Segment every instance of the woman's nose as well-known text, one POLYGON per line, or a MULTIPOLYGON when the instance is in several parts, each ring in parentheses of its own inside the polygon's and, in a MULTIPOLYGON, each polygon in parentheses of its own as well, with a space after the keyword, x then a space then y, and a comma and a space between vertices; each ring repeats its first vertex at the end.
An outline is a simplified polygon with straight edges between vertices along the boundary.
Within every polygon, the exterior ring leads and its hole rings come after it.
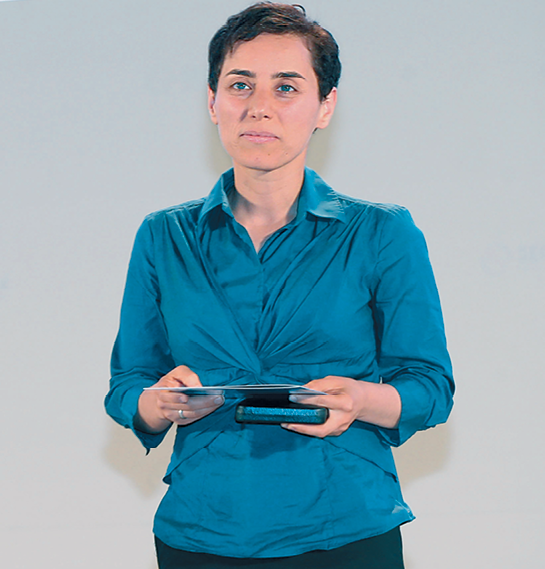
POLYGON ((271 119, 273 114, 272 107, 273 103, 271 95, 263 90, 257 90, 257 88, 249 99, 249 104, 248 113, 250 117, 256 120, 271 119))

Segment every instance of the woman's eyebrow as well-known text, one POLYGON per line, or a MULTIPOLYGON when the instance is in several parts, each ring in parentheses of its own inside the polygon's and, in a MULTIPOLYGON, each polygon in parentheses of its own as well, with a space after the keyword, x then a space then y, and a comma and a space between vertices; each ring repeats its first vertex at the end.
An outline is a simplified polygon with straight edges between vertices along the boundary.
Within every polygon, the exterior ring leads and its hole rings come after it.
MULTIPOLYGON (((307 79, 299 73, 294 71, 286 71, 284 72, 277 72, 271 76, 272 79, 283 78, 297 78, 305 80, 307 79)), ((255 78, 256 74, 252 71, 241 69, 233 69, 226 73, 227 76, 234 75, 247 77, 251 78, 255 78)))
POLYGON ((243 76, 251 78, 255 78, 256 74, 255 73, 248 70, 238 69, 233 69, 225 74, 228 76, 231 75, 236 75, 243 76))
POLYGON ((294 71, 290 71, 288 72, 279 72, 273 75, 272 77, 273 79, 278 78, 299 78, 305 80, 307 79, 299 73, 294 71))

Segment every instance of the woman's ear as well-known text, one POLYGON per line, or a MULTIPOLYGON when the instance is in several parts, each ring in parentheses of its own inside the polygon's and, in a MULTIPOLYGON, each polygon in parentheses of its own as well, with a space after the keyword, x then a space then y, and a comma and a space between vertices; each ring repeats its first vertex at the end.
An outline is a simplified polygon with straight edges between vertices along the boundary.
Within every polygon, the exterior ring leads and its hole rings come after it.
POLYGON ((333 115, 337 101, 337 88, 334 87, 321 103, 320 115, 317 123, 316 128, 323 129, 327 127, 333 115))
POLYGON ((216 126, 218 123, 215 108, 215 103, 216 95, 214 91, 209 86, 208 89, 208 110, 212 121, 216 126))

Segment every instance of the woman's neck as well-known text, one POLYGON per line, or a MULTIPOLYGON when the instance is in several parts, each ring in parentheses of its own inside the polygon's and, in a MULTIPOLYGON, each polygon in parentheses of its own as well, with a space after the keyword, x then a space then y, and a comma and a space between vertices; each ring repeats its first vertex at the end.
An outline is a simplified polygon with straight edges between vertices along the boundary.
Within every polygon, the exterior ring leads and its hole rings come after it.
POLYGON ((298 197, 304 180, 304 169, 293 172, 262 172, 235 167, 234 175, 235 189, 228 198, 236 220, 243 225, 247 223, 267 225, 281 223, 285 224, 295 217, 298 197))
POLYGON ((304 179, 304 170, 286 173, 277 171, 264 173, 253 170, 240 169, 235 166, 235 190, 228 196, 235 220, 247 229, 257 251, 265 240, 271 234, 291 221, 297 215, 297 201, 304 179))

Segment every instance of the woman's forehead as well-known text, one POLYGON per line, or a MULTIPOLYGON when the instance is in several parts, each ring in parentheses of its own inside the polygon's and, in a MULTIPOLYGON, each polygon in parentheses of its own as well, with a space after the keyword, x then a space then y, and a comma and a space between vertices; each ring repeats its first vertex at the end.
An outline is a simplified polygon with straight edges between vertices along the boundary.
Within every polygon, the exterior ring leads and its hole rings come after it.
POLYGON ((238 43, 231 52, 226 55, 222 69, 222 74, 229 72, 228 68, 242 64, 246 66, 263 69, 277 66, 312 69, 311 55, 304 38, 294 34, 275 35, 271 34, 262 34, 253 39, 238 43))

